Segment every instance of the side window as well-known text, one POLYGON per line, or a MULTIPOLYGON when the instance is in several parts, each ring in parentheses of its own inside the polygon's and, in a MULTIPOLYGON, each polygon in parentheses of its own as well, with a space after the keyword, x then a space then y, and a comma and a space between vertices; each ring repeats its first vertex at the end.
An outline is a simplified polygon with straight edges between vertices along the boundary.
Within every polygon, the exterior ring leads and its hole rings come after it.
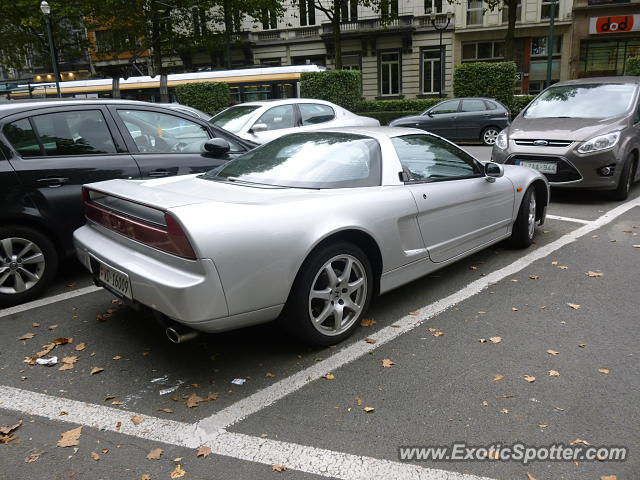
POLYGON ((439 138, 427 135, 408 135, 392 138, 392 142, 405 172, 413 182, 437 181, 472 177, 481 174, 478 165, 472 157, 453 145, 439 138))
POLYGON ((199 124, 183 118, 159 112, 142 110, 117 110, 118 115, 124 123, 139 151, 146 153, 204 153, 204 145, 210 138, 207 129, 199 124))
POLYGON ((29 157, 40 156, 42 155, 39 143, 28 119, 23 119, 10 123, 4 126, 3 131, 4 135, 21 157, 29 157))
POLYGON ((466 99, 462 101, 462 112, 472 112, 485 111, 486 107, 484 101, 480 99, 466 99))
POLYGON ((40 115, 32 117, 34 123, 46 155, 51 156, 98 154, 116 153, 114 142, 103 115, 100 111, 92 110, 80 110, 40 115))
POLYGON ((302 124, 303 126, 319 124, 333 120, 335 117, 334 109, 326 105, 306 103, 298 104, 302 119, 302 124))
POLYGON ((487 108, 487 110, 497 110, 498 108, 498 106, 494 103, 490 101, 486 101, 484 102, 487 108))
POLYGON ((459 104, 459 100, 454 100, 450 101, 445 101, 431 109, 429 113, 435 114, 439 114, 454 113, 458 111, 459 104))
POLYGON ((253 125, 264 124, 267 126, 267 130, 276 130, 294 127, 294 114, 293 105, 279 105, 268 110, 263 114, 260 117, 253 125))

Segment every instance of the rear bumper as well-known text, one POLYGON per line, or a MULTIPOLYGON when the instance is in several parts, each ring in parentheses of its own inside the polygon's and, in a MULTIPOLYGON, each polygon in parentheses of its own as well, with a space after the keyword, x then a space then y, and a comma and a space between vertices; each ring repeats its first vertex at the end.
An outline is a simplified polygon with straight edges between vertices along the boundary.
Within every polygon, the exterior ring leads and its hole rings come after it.
POLYGON ((124 242, 118 242, 99 232, 100 227, 85 225, 73 233, 78 260, 97 277, 97 272, 92 272, 91 259, 103 263, 128 275, 131 286, 133 301, 158 311, 178 322, 199 330, 214 331, 220 329, 217 323, 225 323, 228 319, 228 308, 221 281, 213 261, 209 259, 184 260, 186 268, 182 269, 151 257, 127 246, 124 242))

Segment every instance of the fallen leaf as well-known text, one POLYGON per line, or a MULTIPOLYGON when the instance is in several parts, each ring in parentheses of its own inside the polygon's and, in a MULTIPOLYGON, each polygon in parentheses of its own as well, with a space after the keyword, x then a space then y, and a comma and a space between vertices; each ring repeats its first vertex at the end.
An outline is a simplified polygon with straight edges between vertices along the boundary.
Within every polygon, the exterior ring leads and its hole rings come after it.
POLYGON ((363 319, 362 321, 361 319, 360 325, 364 327, 367 327, 375 325, 377 323, 375 320, 371 319, 363 319))
POLYGON ((63 345, 74 342, 73 341, 73 338, 72 338, 61 337, 54 340, 53 341, 54 344, 57 345, 63 345))
POLYGON ((482 311, 476 312, 480 315, 485 315, 489 312, 482 311))
POLYGON ((533 280, 536 280, 540 278, 540 276, 536 275, 529 275, 529 278, 533 280))
POLYGON ((486 400, 484 401, 480 404, 484 407, 488 407, 489 405, 489 404, 486 400))
POLYGON ((205 400, 206 401, 213 401, 217 399, 219 395, 219 393, 210 392, 205 400))
POLYGON ((363 402, 363 399, 359 397, 355 397, 357 398, 355 399, 358 406, 362 406, 363 402))
POLYGON ((389 359, 383 359, 381 362, 382 367, 385 368, 391 368, 391 367, 396 364, 391 360, 389 359))
POLYGON ((535 382, 536 378, 536 377, 528 375, 525 375, 524 378, 528 383, 532 383, 535 382))
POLYGON ((598 372, 604 374, 609 374, 610 372, 610 370, 606 369, 598 369, 598 372))
POLYGON ((549 370, 548 372, 549 376, 560 376, 560 373, 558 371, 554 370, 549 370))
POLYGON ((581 348, 585 348, 586 346, 586 344, 579 344, 577 345, 581 348))
POLYGON ((515 307, 512 307, 511 310, 514 311, 518 311, 519 309, 515 307))
POLYGON ((570 446, 574 446, 578 444, 591 445, 590 443, 582 439, 577 438, 577 439, 569 443, 570 446))
POLYGON ((98 461, 102 458, 100 456, 99 454, 95 452, 91 452, 90 455, 93 460, 98 461))
POLYGON ((287 470, 287 467, 283 465, 272 465, 272 471, 278 472, 282 472, 287 470))
POLYGON ((506 399, 513 398, 514 396, 510 394, 504 394, 506 395, 497 396, 496 399, 506 399))
POLYGON ((364 412, 369 413, 373 412, 376 409, 373 407, 364 407, 363 410, 364 412))
POLYGON ((267 372, 265 375, 266 378, 271 378, 275 377, 275 374, 271 373, 272 372, 267 372))
POLYGON ((121 359, 122 357, 118 355, 115 356, 111 358, 114 360, 116 360, 116 361, 121 359))
POLYGON ((605 274, 598 272, 589 271, 585 274, 589 277, 601 277, 605 274))
POLYGON ((110 403, 112 404, 111 405, 117 406, 122 405, 125 403, 122 401, 114 401, 110 403))
POLYGON ((553 261, 552 260, 551 265, 558 265, 559 262, 557 261, 553 261))
POLYGON ((33 338, 36 335, 33 333, 26 333, 24 334, 17 339, 19 340, 25 340, 33 338))
POLYGON ((70 447, 79 445, 79 440, 82 430, 82 426, 76 428, 62 433, 61 438, 57 443, 57 447, 70 447))
POLYGON ((512 279, 511 282, 516 283, 520 282, 519 281, 518 279, 512 279))
POLYGON ((535 477, 531 474, 527 472, 527 480, 537 480, 536 477, 535 477))
POLYGON ((505 378, 504 375, 500 374, 495 374, 495 375, 492 381, 497 382, 503 380, 505 378))
POLYGON ((600 477, 600 480, 617 480, 617 475, 604 475, 600 477))
POLYGON ((490 342, 495 344, 500 343, 502 342, 502 338, 498 336, 494 336, 489 338, 490 342))
POLYGON ((142 476, 141 474, 140 480, 151 480, 152 478, 150 474, 143 474, 142 476))
POLYGON ((38 460, 42 454, 43 453, 34 453, 30 455, 28 456, 30 457, 25 458, 24 462, 27 463, 31 463, 38 460))
POLYGON ((130 420, 135 424, 133 425, 138 425, 144 422, 144 418, 139 416, 134 416, 130 418, 132 419, 130 420))
POLYGON ((547 353, 554 356, 559 354, 560 352, 550 349, 549 349, 545 352, 547 353))
POLYGON ((330 373, 325 375, 324 375, 320 378, 328 379, 326 380, 331 380, 335 379, 335 375, 330 373))
POLYGON ((480 338, 479 341, 481 343, 487 343, 487 339, 483 338, 480 338))
POLYGON ((187 472, 180 466, 182 465, 177 465, 173 471, 171 472, 170 477, 172 479, 180 478, 184 476, 187 472))
POLYGON ((400 325, 398 324, 391 324, 390 327, 395 328, 400 328, 400 325))
POLYGON ((90 375, 94 375, 103 371, 104 371, 104 368, 100 367, 95 367, 90 371, 90 375))
POLYGON ((107 454, 109 451, 109 449, 105 448, 104 448, 100 451, 104 454, 107 454))
POLYGON ((445 335, 445 333, 441 331, 437 331, 433 333, 432 332, 432 336, 436 337, 440 337, 445 335))
POLYGON ((414 312, 409 312, 409 315, 414 316, 416 316, 420 314, 420 312, 418 311, 412 311, 414 312))
POLYGON ((50 330, 53 330, 57 328, 58 328, 58 324, 53 324, 55 325, 51 325, 47 328, 50 330))
POLYGON ((566 270, 570 267, 562 265, 557 267, 562 270, 566 270))
POLYGON ((635 244, 637 245, 633 245, 633 248, 640 248, 640 244, 635 244))
POLYGON ((364 340, 366 343, 373 344, 377 343, 377 340, 372 338, 365 338, 364 340))
POLYGON ((87 343, 86 342, 82 342, 80 343, 79 343, 73 348, 77 351, 81 351, 85 349, 87 345, 87 343))
POLYGON ((107 394, 109 395, 105 396, 104 401, 112 400, 113 399, 118 397, 120 395, 112 394, 107 394))
POLYGON ((503 414, 508 414, 509 412, 509 410, 505 408, 504 408, 500 410, 500 413, 503 414))
POLYGON ((548 427, 548 424, 539 424, 538 427, 540 428, 544 428, 548 427))
POLYGON ((152 450, 145 456, 149 460, 156 460, 160 459, 160 458, 164 452, 161 448, 157 448, 152 450))
POLYGON ((157 410, 167 413, 173 413, 173 410, 168 408, 160 408, 157 410))
POLYGON ((36 322, 34 322, 33 324, 32 322, 32 327, 36 328, 41 326, 41 324, 36 322))
POLYGON ((476 270, 479 268, 476 266, 470 266, 469 268, 472 270, 476 270))
POLYGON ((581 305, 580 304, 568 303, 567 304, 568 306, 573 309, 580 309, 581 307, 581 305))
POLYGON ((198 448, 196 452, 197 457, 201 457, 205 458, 211 454, 212 454, 212 450, 207 446, 203 445, 198 448))

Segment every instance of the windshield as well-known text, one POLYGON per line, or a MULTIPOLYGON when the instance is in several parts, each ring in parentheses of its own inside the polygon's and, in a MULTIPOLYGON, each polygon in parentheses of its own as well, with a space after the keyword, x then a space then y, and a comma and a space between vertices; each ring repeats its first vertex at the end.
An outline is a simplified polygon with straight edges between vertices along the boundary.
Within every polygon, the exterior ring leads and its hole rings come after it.
POLYGON ((252 113, 261 107, 258 105, 238 105, 229 108, 212 117, 209 122, 228 131, 235 133, 239 132, 249 119, 252 113))
POLYGON ((583 85, 572 85, 552 87, 540 94, 523 113, 524 118, 584 118, 601 119, 621 115, 627 111, 631 106, 636 88, 634 84, 587 84, 583 85))
POLYGON ((381 153, 379 144, 375 139, 360 135, 332 132, 310 132, 293 134, 281 137, 251 151, 222 166, 203 175, 202 178, 219 181, 302 188, 338 188, 378 186, 381 181, 381 153))

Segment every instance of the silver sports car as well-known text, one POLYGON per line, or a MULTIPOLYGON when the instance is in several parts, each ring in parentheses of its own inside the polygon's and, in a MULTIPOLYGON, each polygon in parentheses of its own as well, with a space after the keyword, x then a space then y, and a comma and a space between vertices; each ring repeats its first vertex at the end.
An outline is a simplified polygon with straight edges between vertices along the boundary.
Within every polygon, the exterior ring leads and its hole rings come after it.
POLYGON ((114 180, 86 185, 83 193, 88 223, 74 233, 79 259, 93 274, 96 282, 125 300, 151 308, 163 319, 170 339, 180 341, 201 331, 223 331, 277 319, 309 343, 328 345, 344 340, 357 326, 373 295, 384 293, 507 238, 519 248, 531 245, 537 224, 543 223, 550 194, 545 176, 529 168, 480 162, 451 142, 418 129, 379 127, 293 133, 265 144, 208 173, 144 181, 114 180))

